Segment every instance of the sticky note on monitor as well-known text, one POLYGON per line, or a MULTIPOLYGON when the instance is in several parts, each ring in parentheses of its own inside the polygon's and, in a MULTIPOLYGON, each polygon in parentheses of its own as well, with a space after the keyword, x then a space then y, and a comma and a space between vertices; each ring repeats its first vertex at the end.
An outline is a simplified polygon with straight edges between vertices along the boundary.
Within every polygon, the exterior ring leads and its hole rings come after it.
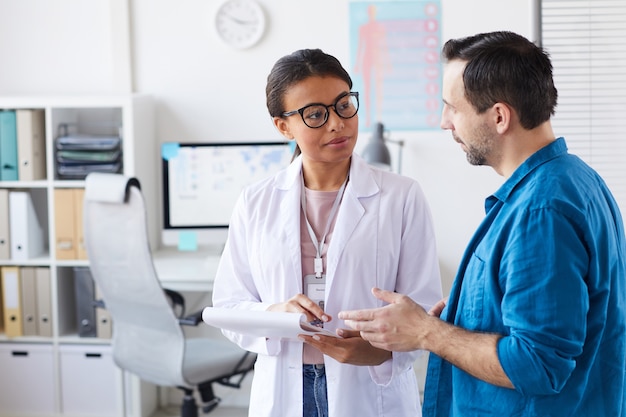
POLYGON ((198 248, 198 242, 197 233, 192 231, 180 231, 179 233, 178 246, 178 250, 183 251, 196 251, 198 248))

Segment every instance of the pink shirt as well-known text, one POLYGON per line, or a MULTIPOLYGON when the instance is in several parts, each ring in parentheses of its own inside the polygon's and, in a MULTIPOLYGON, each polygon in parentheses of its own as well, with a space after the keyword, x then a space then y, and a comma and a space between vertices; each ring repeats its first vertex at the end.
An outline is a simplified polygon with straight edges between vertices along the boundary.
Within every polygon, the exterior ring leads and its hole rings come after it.
MULTIPOLYGON (((315 233, 318 240, 322 238, 332 206, 339 191, 316 191, 305 188, 306 207, 308 219, 315 233)), ((301 256, 303 279, 305 275, 314 274, 314 259, 316 255, 316 250, 309 233, 304 215, 300 215, 300 226, 301 256)), ((303 363, 308 364, 320 364, 324 363, 323 354, 318 350, 310 345, 304 344, 303 355, 303 363)), ((322 258, 324 273, 326 272, 326 257, 327 249, 332 237, 336 215, 331 221, 329 230, 326 236, 325 243, 322 252, 322 258)))

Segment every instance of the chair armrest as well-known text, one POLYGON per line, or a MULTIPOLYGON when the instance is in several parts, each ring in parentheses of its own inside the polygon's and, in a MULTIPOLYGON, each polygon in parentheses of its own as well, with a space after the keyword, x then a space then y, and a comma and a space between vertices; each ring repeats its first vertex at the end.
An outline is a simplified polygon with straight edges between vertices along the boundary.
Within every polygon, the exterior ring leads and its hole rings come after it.
POLYGON ((178 306, 180 311, 175 315, 178 318, 179 324, 183 325, 196 326, 202 321, 202 310, 189 315, 185 317, 185 300, 183 296, 178 292, 174 290, 168 289, 163 289, 166 295, 171 301, 173 310, 176 312, 176 309, 178 306))
POLYGON ((184 325, 197 326, 202 320, 202 310, 199 311, 185 317, 179 318, 179 324, 184 325))
POLYGON ((173 309, 175 313, 177 318, 180 319, 185 316, 185 300, 183 296, 178 292, 174 290, 164 288, 163 290, 165 294, 169 299, 172 305, 172 309, 173 309), (181 310, 177 312, 177 307, 181 310))

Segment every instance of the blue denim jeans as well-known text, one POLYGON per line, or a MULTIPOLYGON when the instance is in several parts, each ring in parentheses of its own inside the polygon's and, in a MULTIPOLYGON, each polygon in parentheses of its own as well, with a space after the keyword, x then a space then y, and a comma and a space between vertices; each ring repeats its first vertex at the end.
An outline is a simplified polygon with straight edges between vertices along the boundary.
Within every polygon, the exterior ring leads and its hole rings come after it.
POLYGON ((303 417, 328 417, 327 386, 324 365, 311 365, 303 364, 303 417))

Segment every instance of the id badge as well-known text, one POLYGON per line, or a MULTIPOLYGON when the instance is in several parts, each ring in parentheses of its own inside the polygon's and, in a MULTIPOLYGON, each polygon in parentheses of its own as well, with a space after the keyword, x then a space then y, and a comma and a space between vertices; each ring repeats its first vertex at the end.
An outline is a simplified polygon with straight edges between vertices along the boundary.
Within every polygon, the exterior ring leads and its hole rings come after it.
POLYGON ((315 274, 304 275, 304 294, 313 301, 317 303, 324 310, 325 288, 325 282, 326 284, 325 274, 317 278, 315 274))

